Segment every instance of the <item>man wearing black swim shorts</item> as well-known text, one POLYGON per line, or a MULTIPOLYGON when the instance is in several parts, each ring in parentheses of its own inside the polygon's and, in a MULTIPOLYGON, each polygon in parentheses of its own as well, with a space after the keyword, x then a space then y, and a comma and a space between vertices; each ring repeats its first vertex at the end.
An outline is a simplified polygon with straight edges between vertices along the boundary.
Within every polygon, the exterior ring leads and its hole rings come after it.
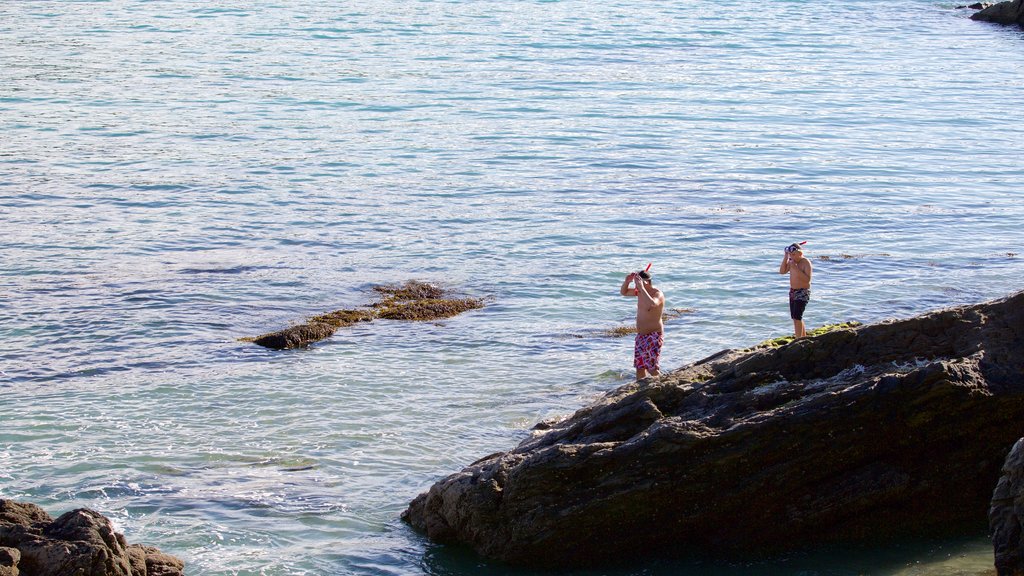
POLYGON ((809 260, 804 258, 801 246, 795 243, 787 247, 779 270, 780 274, 790 274, 789 306, 794 328, 794 333, 797 338, 806 336, 806 330, 803 320, 803 313, 810 299, 811 291, 811 279, 813 272, 813 268, 809 260))

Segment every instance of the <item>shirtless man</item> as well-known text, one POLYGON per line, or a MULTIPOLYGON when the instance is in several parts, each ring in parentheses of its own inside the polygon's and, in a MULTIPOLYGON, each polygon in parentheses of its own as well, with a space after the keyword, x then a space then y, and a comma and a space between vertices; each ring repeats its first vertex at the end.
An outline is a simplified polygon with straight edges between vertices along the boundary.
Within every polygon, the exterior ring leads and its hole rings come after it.
POLYGON ((647 377, 647 375, 656 376, 660 375, 659 358, 664 339, 664 331, 662 315, 665 303, 664 293, 653 287, 651 275, 645 271, 629 273, 620 287, 620 295, 638 298, 636 324, 637 332, 634 351, 634 362, 637 380, 647 377), (634 288, 630 288, 630 283, 634 283, 634 288))
POLYGON ((780 274, 790 273, 790 283, 789 300, 791 317, 793 321, 795 338, 806 336, 806 331, 802 316, 811 296, 811 278, 813 272, 811 262, 803 256, 802 248, 799 244, 794 243, 787 247, 779 270, 780 274))

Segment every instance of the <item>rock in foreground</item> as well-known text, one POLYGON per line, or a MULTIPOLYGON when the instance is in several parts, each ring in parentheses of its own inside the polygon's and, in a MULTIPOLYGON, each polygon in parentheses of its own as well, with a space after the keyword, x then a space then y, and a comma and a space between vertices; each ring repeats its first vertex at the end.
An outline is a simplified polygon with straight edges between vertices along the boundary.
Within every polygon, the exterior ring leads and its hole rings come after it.
POLYGON ((183 562, 152 547, 141 545, 128 545, 122 535, 115 532, 109 520, 95 511, 87 509, 78 509, 66 513, 55 520, 41 508, 33 504, 0 499, 0 576, 183 576, 183 562))
POLYGON ((860 542, 980 531, 1007 448, 1024 433, 1024 291, 1000 301, 930 313, 916 318, 836 331, 783 346, 744 352, 726 351, 650 382, 628 384, 507 452, 489 456, 440 481, 412 502, 402 517, 434 541, 467 544, 486 557, 515 564, 542 567, 572 567, 691 553, 747 556, 831 542, 860 542))
POLYGON ((1024 576, 1024 438, 1021 438, 1013 447, 1003 466, 1002 475, 993 494, 989 515, 991 536, 993 541, 995 556, 995 563, 999 576, 1024 576))

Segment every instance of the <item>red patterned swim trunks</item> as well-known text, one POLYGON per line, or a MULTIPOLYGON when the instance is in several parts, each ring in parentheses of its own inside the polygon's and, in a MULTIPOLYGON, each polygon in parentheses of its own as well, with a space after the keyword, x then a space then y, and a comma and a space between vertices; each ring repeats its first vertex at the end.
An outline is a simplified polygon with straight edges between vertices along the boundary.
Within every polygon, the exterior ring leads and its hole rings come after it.
POLYGON ((659 332, 644 334, 638 334, 635 339, 634 358, 634 367, 638 369, 642 368, 651 371, 659 371, 660 367, 659 363, 661 350, 664 340, 664 334, 659 332))

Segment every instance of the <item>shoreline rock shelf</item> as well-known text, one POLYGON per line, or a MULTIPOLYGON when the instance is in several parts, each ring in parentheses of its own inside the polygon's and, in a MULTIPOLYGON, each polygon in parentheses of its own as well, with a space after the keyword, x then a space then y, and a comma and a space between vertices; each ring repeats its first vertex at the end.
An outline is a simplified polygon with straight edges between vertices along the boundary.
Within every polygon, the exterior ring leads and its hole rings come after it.
POLYGON ((910 319, 840 329, 780 346, 722 352, 651 381, 629 384, 528 438, 512 451, 491 455, 438 482, 411 502, 402 518, 436 542, 466 544, 485 557, 517 565, 548 568, 602 565, 643 557, 706 554, 741 558, 836 542, 880 542, 895 538, 980 533, 1007 450, 1024 434, 1024 296, 1022 292, 997 301, 942 310, 910 319))
POLYGON ((110 520, 95 511, 83 508, 67 512, 55 520, 39 506, 0 498, 0 576, 183 576, 184 562, 153 547, 138 544, 128 545, 123 535, 115 532, 110 520))
POLYGON ((425 321, 449 318, 470 310, 484 307, 483 300, 474 298, 453 298, 442 288, 420 281, 409 281, 402 285, 375 286, 373 290, 382 296, 382 300, 363 308, 339 310, 312 317, 305 323, 255 337, 241 338, 240 341, 251 342, 271 349, 289 349, 303 347, 331 336, 340 328, 377 319, 425 321))

